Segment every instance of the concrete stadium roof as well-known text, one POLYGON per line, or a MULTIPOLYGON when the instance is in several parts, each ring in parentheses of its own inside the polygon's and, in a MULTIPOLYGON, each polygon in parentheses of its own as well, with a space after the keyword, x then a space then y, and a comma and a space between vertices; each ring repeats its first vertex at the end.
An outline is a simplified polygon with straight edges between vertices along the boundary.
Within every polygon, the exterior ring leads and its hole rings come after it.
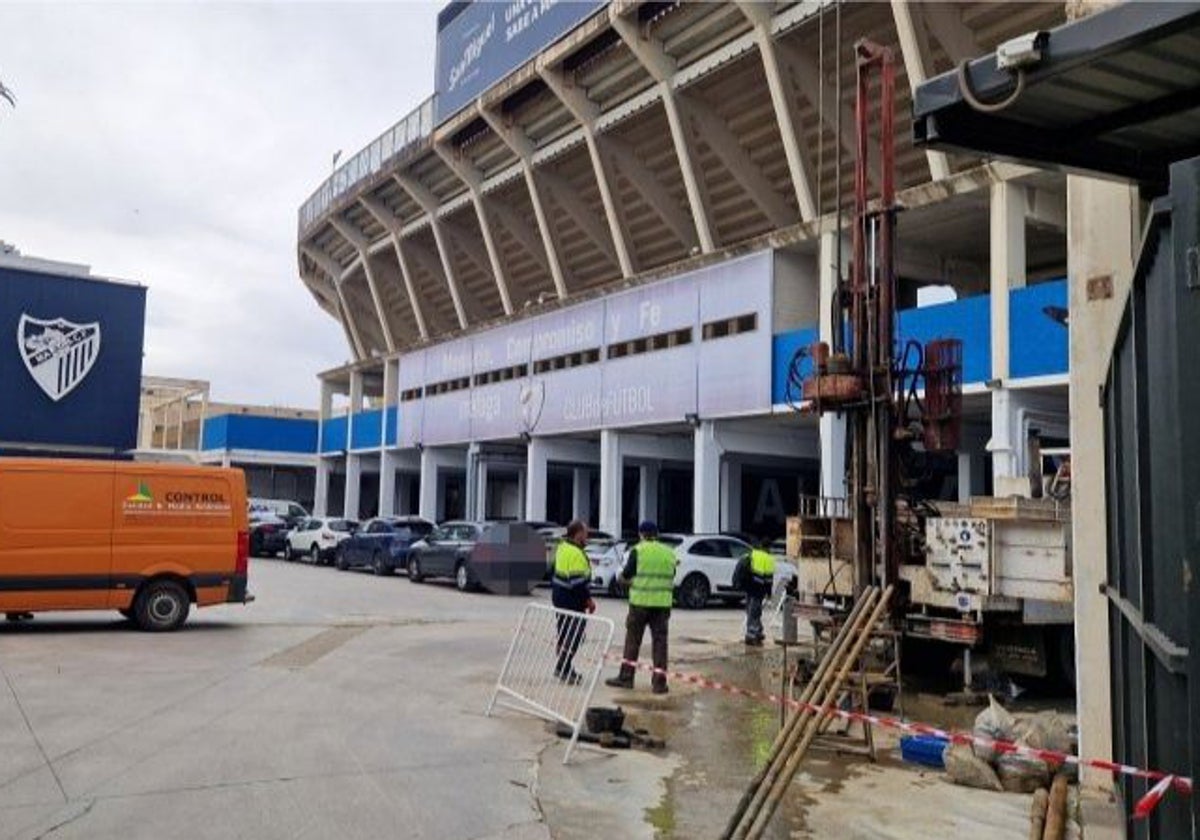
POLYGON ((962 180, 980 160, 918 149, 911 142, 909 80, 921 81, 1021 33, 1051 27, 1063 20, 1062 3, 856 4, 838 7, 830 3, 719 4, 614 2, 504 79, 466 110, 414 140, 339 185, 324 185, 302 215, 298 247, 299 273, 319 305, 342 323, 356 359, 385 355, 524 312, 588 296, 748 246, 796 243, 814 235, 816 219, 834 213, 839 184, 844 204, 852 199, 853 42, 865 36, 894 48, 898 69, 896 143, 899 187, 911 189, 934 180, 962 180), (840 124, 835 106, 839 79, 843 104, 840 124), (843 168, 836 169, 839 127, 843 168))

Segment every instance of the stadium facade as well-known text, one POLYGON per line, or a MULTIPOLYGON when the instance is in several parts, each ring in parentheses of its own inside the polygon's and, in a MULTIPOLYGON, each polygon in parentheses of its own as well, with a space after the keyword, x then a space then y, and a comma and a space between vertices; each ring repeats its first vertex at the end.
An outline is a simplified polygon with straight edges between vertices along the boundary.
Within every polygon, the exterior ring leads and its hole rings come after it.
POLYGON ((448 517, 586 518, 615 534, 648 515, 677 530, 779 533, 800 495, 843 495, 844 433, 838 419, 803 415, 794 378, 807 366, 802 348, 831 331, 830 304, 840 259, 837 204, 852 197, 854 41, 864 36, 893 47, 898 67, 897 146, 901 340, 956 336, 964 341, 964 443, 944 477, 943 494, 968 496, 1029 472, 1025 442, 1032 430, 1050 442, 1067 440, 1066 218, 1064 177, 1018 166, 915 149, 909 119, 911 85, 1018 35, 1062 23, 1062 3, 725 4, 456 2, 439 14, 435 94, 339 168, 299 210, 299 275, 318 304, 342 325, 354 362, 322 374, 316 508, 356 515, 380 510, 448 517))

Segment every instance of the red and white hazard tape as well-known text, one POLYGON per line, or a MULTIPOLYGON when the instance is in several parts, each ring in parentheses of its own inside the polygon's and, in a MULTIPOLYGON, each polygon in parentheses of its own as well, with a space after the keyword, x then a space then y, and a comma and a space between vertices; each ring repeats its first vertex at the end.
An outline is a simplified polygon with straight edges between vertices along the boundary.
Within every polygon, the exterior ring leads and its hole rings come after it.
POLYGON ((1119 775, 1141 778, 1157 783, 1135 804, 1134 813, 1135 818, 1145 818, 1154 810, 1170 788, 1189 796, 1194 787, 1190 778, 1096 759, 1083 759, 1074 755, 1031 747, 1013 742, 989 739, 968 733, 948 731, 929 725, 888 716, 873 715, 832 708, 827 709, 774 694, 754 691, 707 678, 701 675, 658 669, 649 664, 625 660, 619 655, 606 654, 604 659, 654 674, 662 674, 668 679, 778 705, 782 702, 791 707, 875 727, 880 727, 911 734, 937 737, 960 745, 979 745, 1000 754, 1013 754, 1042 761, 1053 767, 1068 765, 1093 768, 1119 775))

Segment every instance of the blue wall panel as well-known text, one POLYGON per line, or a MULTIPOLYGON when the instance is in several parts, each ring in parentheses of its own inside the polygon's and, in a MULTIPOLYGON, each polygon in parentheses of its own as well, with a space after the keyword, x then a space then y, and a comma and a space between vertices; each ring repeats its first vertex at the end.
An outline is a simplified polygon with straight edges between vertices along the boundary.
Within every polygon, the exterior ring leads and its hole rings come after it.
POLYGON ((316 452, 318 421, 295 418, 279 418, 232 414, 219 416, 207 419, 204 428, 204 450, 231 449, 311 454, 316 452))
MULTIPOLYGON (((817 326, 801 328, 773 336, 772 353, 772 403, 777 405, 800 401, 800 394, 795 392, 788 394, 788 380, 789 368, 793 357, 799 348, 806 347, 818 339, 819 330, 817 326)), ((801 375, 806 377, 811 371, 811 360, 805 357, 800 366, 801 375)))
POLYGON ((120 452, 136 447, 142 363, 146 288, 133 285, 0 267, 0 441, 47 446, 85 446, 120 452))
POLYGON ((1048 306, 1066 309, 1068 305, 1067 280, 1061 279, 1013 290, 1010 294, 1010 375, 1015 378, 1064 373, 1068 370, 1069 351, 1068 346, 1069 332, 1067 328, 1049 317, 1043 309, 1048 306))
POLYGON ((383 410, 370 410, 354 414, 353 416, 351 449, 357 449, 378 448, 381 443, 381 439, 383 416, 383 410))
POLYGON ((326 419, 321 431, 322 435, 320 443, 320 452, 333 452, 342 451, 347 448, 347 435, 348 427, 346 415, 326 419))
POLYGON ((385 430, 386 438, 385 443, 389 446, 393 446, 397 443, 398 435, 399 411, 398 406, 391 406, 386 409, 385 420, 385 430))
POLYGON ((906 340, 916 340, 923 344, 933 339, 946 338, 960 338, 963 343, 963 384, 986 382, 991 377, 990 338, 990 298, 986 294, 946 303, 899 312, 899 340, 897 352, 902 354, 906 340))

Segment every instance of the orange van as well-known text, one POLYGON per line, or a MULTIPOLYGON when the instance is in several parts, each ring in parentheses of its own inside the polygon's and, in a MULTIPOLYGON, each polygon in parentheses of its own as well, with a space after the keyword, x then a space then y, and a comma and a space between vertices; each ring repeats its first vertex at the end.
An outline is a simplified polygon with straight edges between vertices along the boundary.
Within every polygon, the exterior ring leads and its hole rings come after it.
POLYGON ((246 603, 254 599, 246 592, 249 548, 245 480, 241 470, 133 462, 0 458, 0 611, 9 615, 55 610, 116 610, 146 631, 176 630, 186 619, 192 604, 203 606, 229 602, 246 603))

